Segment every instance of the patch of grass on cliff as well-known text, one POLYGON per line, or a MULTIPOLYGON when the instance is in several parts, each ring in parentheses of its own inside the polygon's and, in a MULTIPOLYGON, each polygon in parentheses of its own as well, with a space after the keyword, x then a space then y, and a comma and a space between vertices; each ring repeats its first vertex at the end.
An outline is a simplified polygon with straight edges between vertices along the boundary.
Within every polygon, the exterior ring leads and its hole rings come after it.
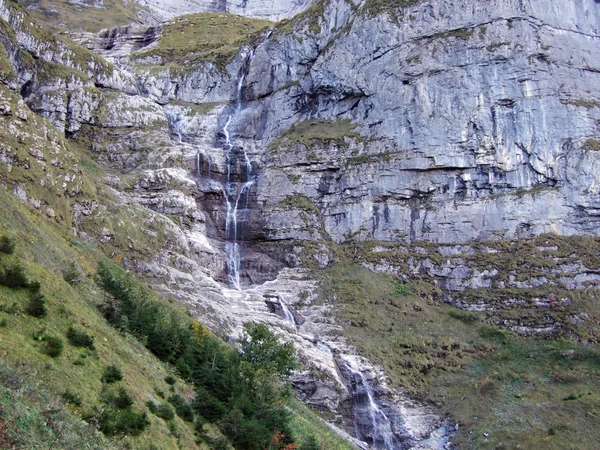
MULTIPOLYGON (((54 52, 61 55, 62 60, 70 60, 69 64, 75 69, 83 71, 93 70, 96 73, 104 72, 108 74, 113 72, 114 66, 110 63, 81 45, 53 30, 49 23, 39 22, 35 15, 35 9, 26 11, 21 7, 15 7, 14 3, 12 6, 12 12, 20 21, 17 31, 30 34, 34 39, 38 40, 44 52, 54 52)), ((38 61, 29 61, 34 64, 38 61)), ((47 54, 46 59, 51 58, 47 54)))
POLYGON ((387 12, 391 13, 396 18, 396 11, 400 8, 404 8, 415 5, 423 0, 367 0, 367 1, 364 7, 365 11, 371 15, 377 15, 382 13, 387 12))
POLYGON ((138 5, 134 2, 119 0, 103 0, 101 9, 67 1, 33 0, 20 0, 19 3, 25 7, 33 18, 49 29, 67 32, 87 31, 94 32, 100 31, 101 29, 127 25, 138 20, 137 11, 138 5))
POLYGON ((596 346, 587 346, 563 339, 539 339, 523 337, 489 324, 481 313, 461 311, 443 303, 440 290, 434 286, 421 280, 402 281, 403 288, 397 289, 397 281, 387 275, 374 273, 357 264, 338 264, 322 272, 322 297, 336 303, 338 318, 344 325, 344 332, 356 346, 360 353, 383 367, 394 385, 406 387, 413 396, 442 405, 442 410, 461 426, 454 440, 458 448, 471 449, 517 448, 546 449, 594 448, 600 440, 600 430, 596 425, 600 408, 600 354, 596 346))
POLYGON ((298 41, 301 41, 303 35, 301 32, 303 28, 307 28, 309 34, 315 37, 319 35, 321 31, 321 27, 319 22, 324 16, 325 0, 317 0, 308 8, 304 11, 290 19, 286 19, 280 23, 275 32, 275 35, 289 35, 293 34, 298 41))
POLYGON ((592 138, 588 138, 585 142, 583 146, 584 149, 594 151, 600 151, 600 140, 592 138))
POLYGON ((285 207, 283 208, 299 209, 309 213, 319 215, 320 211, 319 207, 310 201, 307 196, 301 195, 297 195, 295 196, 289 196, 280 202, 279 202, 278 206, 285 207))
POLYGON ((34 204, 43 211, 50 207, 53 211, 56 220, 70 226, 72 218, 71 201, 78 197, 93 195, 94 188, 79 171, 77 154, 50 122, 31 112, 15 92, 0 84, 0 100, 9 105, 14 114, 8 115, 0 115, 0 139, 7 147, 4 156, 6 163, 0 169, 2 181, 12 188, 18 186, 26 193, 28 201, 34 204))
POLYGON ((270 149, 275 150, 281 147, 289 147, 295 144, 299 144, 309 148, 315 146, 321 146, 333 143, 342 146, 348 146, 347 139, 356 140, 364 140, 365 138, 359 132, 354 131, 357 125, 346 119, 333 121, 321 119, 313 119, 295 124, 281 134, 278 139, 270 144, 270 149))
POLYGON ((158 41, 153 47, 137 53, 135 57, 140 58, 151 56, 159 56, 163 63, 183 70, 201 62, 213 62, 222 70, 233 58, 243 45, 248 45, 260 37, 266 30, 272 26, 272 22, 224 13, 204 13, 184 16, 172 20, 165 25, 158 41))

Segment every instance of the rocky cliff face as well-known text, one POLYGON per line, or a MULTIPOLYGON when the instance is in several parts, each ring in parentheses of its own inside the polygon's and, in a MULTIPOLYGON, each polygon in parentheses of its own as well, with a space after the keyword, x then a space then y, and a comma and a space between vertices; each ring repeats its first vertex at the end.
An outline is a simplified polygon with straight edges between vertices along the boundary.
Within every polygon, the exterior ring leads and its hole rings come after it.
POLYGON ((314 1, 310 0, 293 0, 289 1, 277 0, 245 0, 233 2, 225 0, 188 0, 184 1, 178 0, 171 1, 149 0, 139 0, 137 3, 149 9, 155 17, 165 20, 178 16, 202 12, 227 12, 235 14, 258 18, 264 18, 269 20, 278 21, 292 17, 307 8, 314 1))
MULTIPOLYGON (((583 318, 576 304, 536 321, 536 312, 519 319, 504 312, 511 305, 538 312, 556 300, 538 293, 490 299, 478 294, 480 289, 530 289, 557 285, 583 290, 600 279, 594 258, 576 258, 559 252, 543 233, 597 237, 599 228, 600 144, 600 5, 595 0, 575 0, 567 4, 538 0, 451 1, 350 2, 342 0, 307 2, 146 2, 164 18, 195 11, 227 11, 276 20, 304 11, 286 23, 256 26, 243 40, 235 40, 236 52, 204 59, 186 55, 177 61, 155 52, 167 26, 133 26, 74 36, 94 53, 67 40, 55 40, 28 22, 22 13, 0 0, 0 16, 9 26, 0 38, 8 54, 1 59, 15 75, 3 82, 34 111, 50 120, 58 129, 48 133, 54 143, 66 138, 89 150, 108 170, 103 177, 105 192, 80 198, 62 209, 72 216, 74 233, 115 255, 202 315, 212 327, 235 339, 247 319, 268 322, 297 344, 307 369, 294 380, 306 402, 334 411, 349 430, 354 428, 347 409, 359 379, 407 410, 401 432, 409 442, 424 441, 441 422, 430 409, 404 401, 386 386, 384 374, 360 359, 346 357, 353 351, 333 317, 331 305, 318 303, 316 286, 305 271, 281 271, 284 267, 325 266, 333 262, 340 247, 355 247, 354 260, 373 270, 401 277, 422 276, 444 289, 444 299, 464 308, 489 311, 493 321, 525 334, 551 333, 583 318), (254 177, 243 221, 241 271, 244 286, 277 279, 242 293, 224 288, 228 270, 225 252, 227 209, 223 191, 227 179, 241 180, 248 168, 248 160, 254 177), (539 262, 524 281, 509 259, 523 248, 539 262), (293 324, 285 321, 284 305, 295 307, 304 318, 293 324), (232 165, 226 145, 240 161, 232 165), (516 239, 509 247, 499 246, 503 239, 516 239)), ((17 175, 4 181, 18 196, 28 176, 17 175)), ((11 173, 11 156, 4 150, 2 171, 11 173)), ((583 249, 569 241, 574 254, 583 249)))

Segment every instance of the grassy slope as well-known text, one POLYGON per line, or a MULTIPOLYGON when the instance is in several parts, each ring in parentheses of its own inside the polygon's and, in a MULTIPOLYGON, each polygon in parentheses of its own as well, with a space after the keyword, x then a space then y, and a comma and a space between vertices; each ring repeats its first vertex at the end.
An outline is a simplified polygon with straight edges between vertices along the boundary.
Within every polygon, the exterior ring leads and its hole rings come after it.
POLYGON ((171 68, 182 69, 191 65, 206 61, 212 62, 222 68, 233 59, 243 45, 249 44, 255 40, 268 28, 272 26, 272 22, 223 13, 202 13, 179 17, 168 22, 165 26, 157 43, 151 48, 139 52, 136 56, 140 58, 151 56, 160 57, 163 63, 171 68))
POLYGON ((340 264, 324 272, 324 296, 331 298, 336 297, 339 318, 347 325, 345 330, 362 354, 383 366, 394 384, 407 387, 412 394, 440 405, 461 427, 454 441, 462 449, 522 448, 527 449, 587 449, 600 447, 600 430, 597 426, 600 412, 600 353, 596 345, 586 346, 563 338, 541 339, 521 337, 486 323, 484 316, 456 309, 438 301, 439 289, 422 281, 411 281, 405 285, 399 284, 386 275, 377 274, 354 264, 340 264))
POLYGON ((119 0, 103 0, 104 8, 98 8, 76 5, 65 0, 59 1, 43 0, 39 1, 29 0, 19 0, 20 4, 28 9, 30 14, 38 23, 43 24, 46 28, 69 32, 87 31, 94 32, 107 28, 126 25, 137 19, 136 3, 119 0))
MULTIPOLYGON (((134 399, 137 408, 145 409, 149 394, 157 398, 156 388, 168 393, 170 388, 163 380, 171 371, 145 350, 143 346, 133 338, 122 335, 108 325, 97 310, 96 304, 102 301, 102 295, 92 282, 91 278, 96 269, 95 262, 103 256, 95 249, 69 239, 62 229, 24 207, 18 200, 5 191, 0 191, 0 209, 5 212, 0 219, 0 234, 8 234, 18 242, 15 255, 3 256, 5 262, 17 261, 24 265, 29 279, 41 282, 43 295, 47 298, 48 316, 39 320, 22 313, 28 301, 25 292, 0 287, 0 303, 4 310, 0 315, 0 320, 6 320, 6 327, 0 328, 0 337, 2 344, 1 365, 9 372, 17 371, 25 382, 35 386, 39 395, 54 398, 69 390, 82 396, 84 402, 80 408, 68 407, 75 415, 89 410, 93 405, 101 406, 99 395, 102 389, 101 376, 105 366, 113 364, 121 368, 124 375, 123 384, 134 399), (39 352, 43 343, 35 341, 32 336, 42 330, 65 341, 65 349, 58 358, 53 359, 39 352), (96 351, 83 350, 67 344, 65 336, 68 326, 74 324, 94 337, 96 351), (70 261, 75 263, 84 275, 84 282, 72 287, 62 279, 62 272, 70 261)), ((186 448, 197 448, 191 427, 179 418, 175 419, 179 433, 179 439, 172 435, 165 422, 155 416, 149 415, 152 424, 139 438, 128 438, 136 448, 178 448, 178 442, 186 448)), ((35 432, 29 433, 20 419, 11 425, 23 440, 23 448, 36 448, 36 442, 45 442, 48 430, 43 427, 36 428, 35 432)), ((2 407, 4 421, 11 421, 11 415, 19 415, 5 397, 2 407)), ((179 381, 175 388, 189 398, 190 389, 179 381)), ((36 409, 34 404, 27 407, 36 409)))

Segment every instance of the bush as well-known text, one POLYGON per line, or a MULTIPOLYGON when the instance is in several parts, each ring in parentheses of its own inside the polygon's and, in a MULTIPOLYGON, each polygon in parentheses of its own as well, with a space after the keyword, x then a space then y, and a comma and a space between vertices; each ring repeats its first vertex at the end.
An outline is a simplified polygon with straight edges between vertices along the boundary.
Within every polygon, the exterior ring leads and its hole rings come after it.
POLYGON ((175 417, 175 413, 173 409, 170 405, 166 404, 160 404, 157 408, 156 415, 161 418, 165 420, 171 420, 175 417))
POLYGON ((82 404, 82 397, 80 394, 74 393, 69 390, 67 390, 62 396, 63 401, 66 403, 72 404, 76 406, 81 406, 82 404))
POLYGON ((101 414, 98 420, 98 424, 99 428, 105 435, 110 436, 121 434, 136 436, 142 433, 150 424, 146 413, 137 411, 132 408, 120 409, 106 408, 101 414))
POLYGON ((146 402, 146 405, 150 411, 152 413, 165 420, 172 420, 175 416, 173 409, 170 405, 166 404, 156 403, 150 400, 146 402))
POLYGON ((0 328, 6 328, 8 326, 8 322, 7 319, 2 319, 0 322, 0 328))
POLYGON ((174 385, 176 383, 176 379, 173 376, 169 375, 170 376, 166 376, 164 379, 165 382, 170 385, 174 385))
POLYGON ((133 405, 133 400, 129 394, 124 387, 119 387, 116 396, 114 396, 112 403, 115 407, 119 409, 123 409, 128 408, 133 405))
POLYGON ((194 422, 194 412, 192 406, 186 402, 184 398, 179 395, 175 394, 167 400, 172 404, 175 409, 176 414, 184 420, 190 422, 194 422))
POLYGON ((30 300, 26 310, 28 314, 34 317, 40 318, 45 317, 47 313, 47 308, 46 310, 45 303, 46 299, 41 293, 37 292, 30 292, 30 300))
POLYGON ((29 282, 26 275, 23 267, 19 265, 14 265, 9 267, 4 267, 0 272, 0 284, 12 289, 26 288, 29 287, 29 282))
POLYGON ((76 347, 85 347, 91 350, 95 349, 94 345, 94 341, 92 337, 83 331, 78 330, 71 326, 68 329, 68 330, 66 335, 68 339, 70 344, 76 347))
POLYGON ((42 352, 53 358, 59 357, 63 350, 64 345, 62 340, 56 337, 52 336, 48 336, 43 338, 43 343, 42 352))
POLYGON ((109 384, 123 379, 123 376, 122 371, 116 366, 112 365, 106 367, 103 373, 102 380, 102 381, 107 383, 109 384))
POLYGON ((397 281, 394 286, 394 291, 393 289, 392 295, 397 296, 405 296, 413 294, 410 290, 404 283, 397 281))
POLYGON ((82 275, 74 262, 71 262, 63 272, 63 278, 68 284, 73 285, 78 284, 82 279, 82 275))
POLYGON ((449 310, 449 315, 454 318, 461 321, 466 323, 470 323, 477 322, 478 318, 477 314, 471 311, 464 310, 458 309, 454 309, 450 311, 449 310))
POLYGON ((299 448, 299 450, 321 450, 321 447, 316 438, 312 435, 310 435, 307 439, 299 448))
POLYGON ((7 236, 3 236, 1 237, 0 238, 0 252, 3 253, 7 254, 11 254, 13 253, 15 248, 15 244, 14 240, 7 236))

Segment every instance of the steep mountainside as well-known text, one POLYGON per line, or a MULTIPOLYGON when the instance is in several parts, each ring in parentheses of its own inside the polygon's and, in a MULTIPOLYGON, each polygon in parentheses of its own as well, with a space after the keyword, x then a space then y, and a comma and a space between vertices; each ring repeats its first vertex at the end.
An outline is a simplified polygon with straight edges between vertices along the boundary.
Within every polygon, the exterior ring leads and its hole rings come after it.
POLYGON ((147 17, 170 18, 97 31, 98 23, 74 30, 69 41, 33 23, 16 3, 0 0, 2 89, 14 97, 3 110, 27 123, 41 119, 16 104, 20 100, 44 119, 39 137, 20 138, 17 130, 4 132, 1 169, 3 186, 21 200, 146 279, 157 290, 176 298, 217 332, 235 342, 248 320, 265 323, 295 345, 303 365, 293 378, 298 397, 373 448, 444 448, 451 441, 461 448, 523 447, 528 448, 592 448, 600 438, 593 425, 599 405, 598 322, 597 288, 600 281, 600 4, 595 0, 575 0, 559 3, 542 0, 440 0, 273 2, 145 2, 147 17), (96 189, 86 185, 70 155, 57 149, 64 140, 96 161, 96 189))

